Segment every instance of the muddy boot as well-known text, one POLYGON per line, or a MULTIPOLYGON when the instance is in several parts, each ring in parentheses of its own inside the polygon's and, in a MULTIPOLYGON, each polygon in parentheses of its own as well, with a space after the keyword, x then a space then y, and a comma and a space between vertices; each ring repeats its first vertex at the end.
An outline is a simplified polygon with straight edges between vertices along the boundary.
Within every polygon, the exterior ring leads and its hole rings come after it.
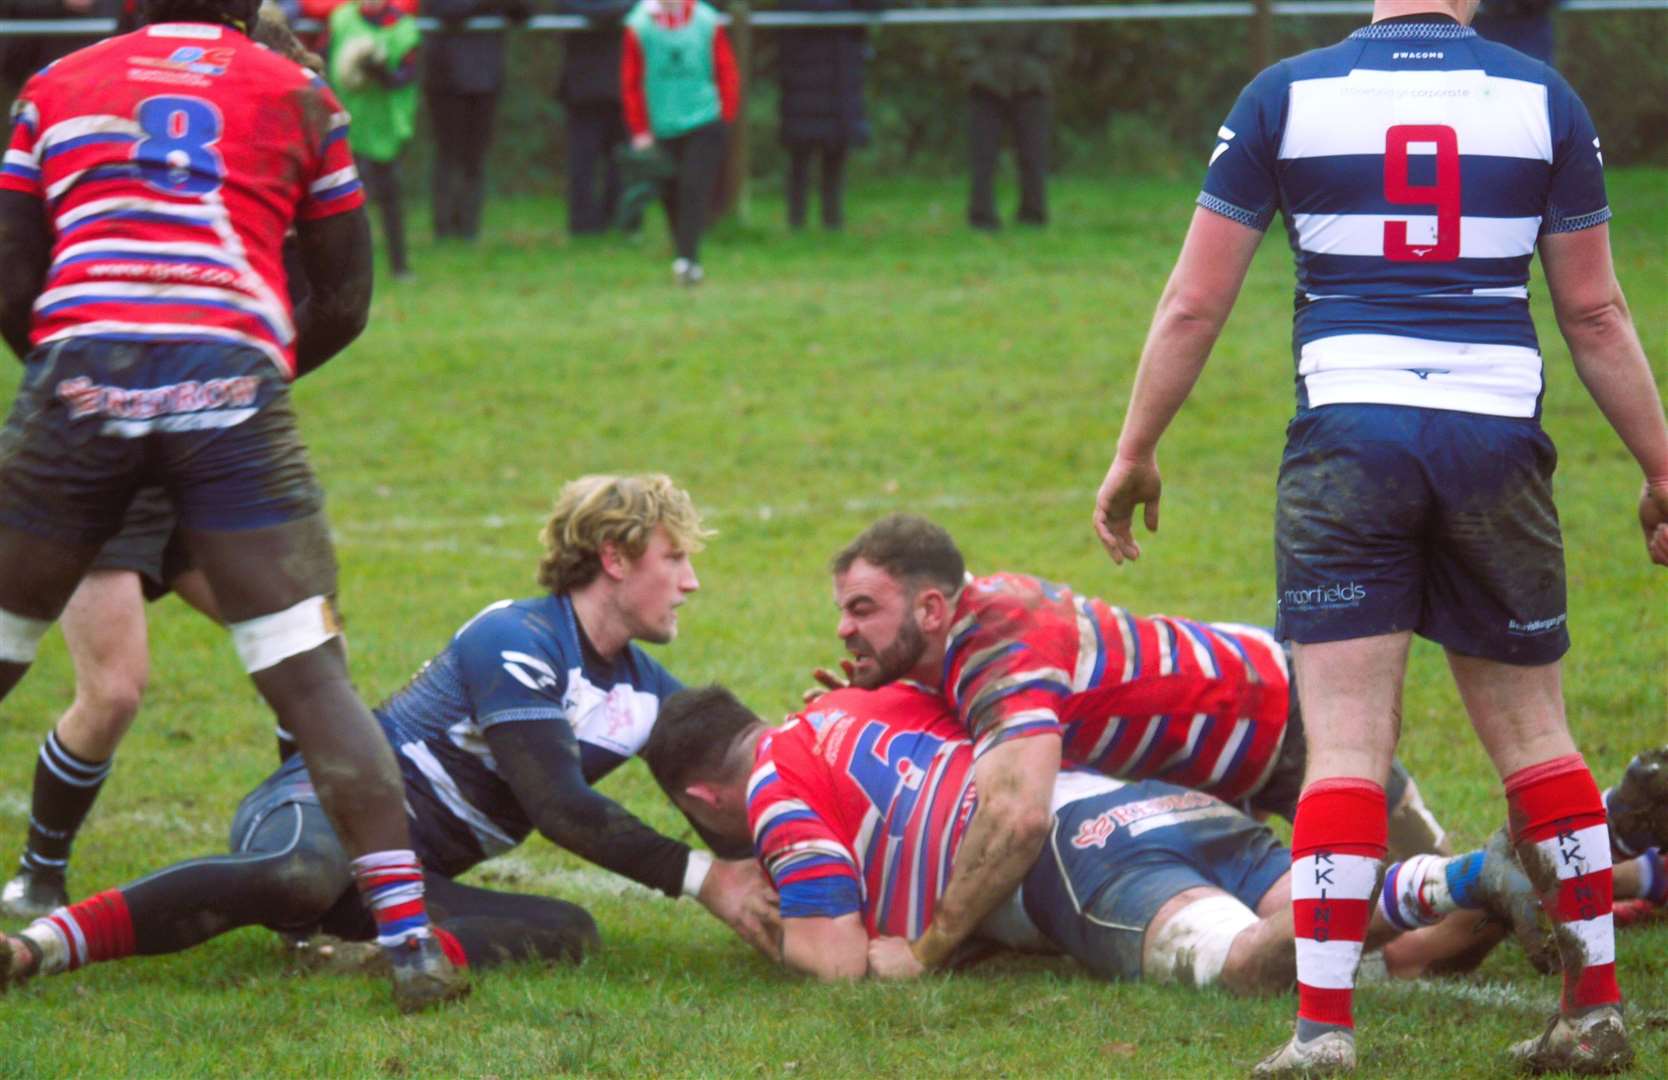
POLYGON ((1619 1005, 1606 1005, 1593 1008, 1576 1017, 1554 1016, 1541 1036, 1515 1044, 1510 1051, 1511 1058, 1521 1070, 1532 1073, 1570 1072, 1582 1075, 1608 1074, 1625 1069, 1632 1063, 1633 1055, 1619 1005))
POLYGON ((395 1003, 402 1013, 417 1012, 445 1002, 461 999, 471 993, 472 987, 466 970, 455 965, 446 954, 438 938, 430 935, 408 938, 399 945, 389 949, 391 964, 390 971, 395 1003))

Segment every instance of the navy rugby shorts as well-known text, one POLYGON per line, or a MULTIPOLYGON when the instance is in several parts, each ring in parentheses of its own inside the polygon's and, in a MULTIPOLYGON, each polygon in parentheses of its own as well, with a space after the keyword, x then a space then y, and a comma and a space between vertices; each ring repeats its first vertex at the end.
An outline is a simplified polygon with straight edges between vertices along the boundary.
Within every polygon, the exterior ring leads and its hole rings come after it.
POLYGON ((1297 643, 1322 643, 1410 630, 1462 655, 1522 665, 1546 664, 1559 659, 1569 647, 1562 540, 1552 491, 1557 452, 1536 420, 1389 405, 1335 404, 1301 411, 1291 422, 1279 477, 1276 518, 1278 634, 1297 643))
POLYGON ((144 599, 155 601, 170 592, 172 581, 191 566, 189 555, 177 528, 177 518, 165 490, 159 487, 145 487, 135 494, 117 534, 103 545, 87 570, 125 570, 139 574, 144 599))
POLYGON ((1058 810, 1045 848, 1023 883, 1021 897, 1026 914, 1045 938, 1104 978, 1129 981, 1141 977, 1143 942, 1148 925, 1166 901, 1188 889, 1207 886, 1225 891, 1254 911, 1261 898, 1291 869, 1290 854, 1269 829, 1211 796, 1159 781, 1142 781, 1066 804, 1058 810))
POLYGON ((69 544, 102 544, 119 532, 128 503, 142 486, 165 487, 182 526, 209 531, 234 531, 266 527, 310 516, 322 510, 323 494, 308 465, 284 377, 266 356, 252 349, 215 343, 77 338, 42 346, 31 352, 22 384, 0 435, 0 523, 69 544))

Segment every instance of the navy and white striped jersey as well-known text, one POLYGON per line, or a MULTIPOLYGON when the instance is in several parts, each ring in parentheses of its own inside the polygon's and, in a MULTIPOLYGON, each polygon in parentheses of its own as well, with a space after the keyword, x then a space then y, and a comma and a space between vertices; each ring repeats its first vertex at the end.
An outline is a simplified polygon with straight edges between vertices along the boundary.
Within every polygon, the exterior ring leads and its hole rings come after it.
POLYGON ((1347 402, 1407 405, 1503 416, 1537 417, 1543 386, 1541 360, 1528 305, 1529 264, 1539 235, 1594 227, 1609 219, 1598 139, 1583 103, 1555 70, 1452 21, 1386 21, 1358 30, 1343 42, 1283 61, 1262 72, 1242 93, 1220 133, 1198 204, 1259 230, 1281 212, 1296 260, 1294 343, 1300 408, 1347 402))
POLYGON ((375 711, 401 765, 409 811, 414 817, 413 837, 425 867, 450 877, 521 842, 533 825, 498 769, 484 735, 491 726, 511 721, 568 724, 577 738, 585 780, 594 783, 639 751, 646 742, 664 698, 682 685, 633 643, 610 666, 585 655, 570 599, 564 595, 493 603, 463 626, 441 653, 423 667, 409 683, 375 711))

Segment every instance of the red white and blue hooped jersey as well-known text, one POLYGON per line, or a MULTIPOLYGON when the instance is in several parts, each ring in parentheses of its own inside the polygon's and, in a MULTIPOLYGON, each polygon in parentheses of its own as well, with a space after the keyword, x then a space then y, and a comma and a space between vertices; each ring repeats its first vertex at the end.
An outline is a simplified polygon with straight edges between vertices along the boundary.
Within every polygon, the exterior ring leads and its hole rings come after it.
POLYGON ((1167 616, 1140 617, 1097 599, 1077 596, 1068 587, 1025 575, 1002 573, 970 580, 958 598, 942 671, 942 691, 981 754, 1011 739, 1046 734, 1062 736, 1062 760, 1124 779, 1160 779, 1234 802, 1260 789, 1276 760, 1286 734, 1291 691, 1285 654, 1279 642, 1265 629, 1237 624, 1200 622, 1167 616))
POLYGON ((916 683, 899 682, 875 690, 845 689, 826 694, 778 729, 764 735, 757 749, 757 767, 748 784, 747 809, 756 852, 778 890, 782 917, 834 917, 861 912, 869 936, 919 937, 930 920, 974 806, 972 745, 939 696, 916 683))
POLYGON ((1610 219, 1598 138, 1584 104, 1556 71, 1452 21, 1429 18, 1376 22, 1337 44, 1280 62, 1258 75, 1242 93, 1219 133, 1198 205, 1254 228, 1265 229, 1279 211, 1295 256, 1297 278, 1293 340, 1301 408, 1343 403, 1393 404, 1513 417, 1537 417, 1544 379, 1528 302, 1529 266, 1539 235, 1592 228, 1610 219))
POLYGON ((318 219, 362 206, 363 196, 348 144, 348 116, 322 79, 231 29, 206 23, 151 25, 77 51, 36 73, 14 103, 12 135, 0 168, 0 187, 41 199, 53 241, 47 280, 34 308, 32 343, 39 345, 74 337, 223 342, 256 348, 293 377, 295 333, 281 254, 282 238, 294 221, 318 219))

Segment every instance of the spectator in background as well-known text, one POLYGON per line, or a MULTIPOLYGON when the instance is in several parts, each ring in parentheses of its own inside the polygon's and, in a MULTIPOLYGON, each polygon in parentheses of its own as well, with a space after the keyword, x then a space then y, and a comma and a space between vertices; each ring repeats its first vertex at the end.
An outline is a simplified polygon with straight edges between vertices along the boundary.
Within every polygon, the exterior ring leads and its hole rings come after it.
POLYGON ((677 174, 664 199, 675 240, 674 275, 679 283, 692 287, 705 278, 699 259, 699 241, 724 158, 727 125, 737 117, 741 85, 732 50, 717 11, 702 0, 640 0, 625 18, 621 70, 622 104, 632 147, 640 152, 656 145, 676 162, 677 174))
MULTIPOLYGON (((969 91, 969 139, 972 179, 968 215, 972 227, 993 231, 1001 226, 995 205, 994 180, 1003 129, 1008 132, 1015 148, 1021 197, 1016 217, 1022 224, 1046 225, 1046 181, 1052 125, 1052 72, 1066 55, 1067 38, 1061 25, 1050 23, 1009 24, 975 24, 962 30, 957 49, 969 91)), ((971 0, 972 6, 1004 6, 1008 0, 971 0)))
POLYGON ((358 171, 380 214, 391 273, 397 279, 410 277, 397 160, 413 134, 417 102, 415 80, 420 35, 415 19, 399 10, 388 0, 359 0, 337 6, 329 18, 329 78, 354 122, 350 138, 358 171))
MULTIPOLYGON (((9 100, 18 88, 43 66, 69 53, 93 43, 99 35, 21 35, 0 41, 0 101, 9 100)), ((0 0, 0 20, 54 20, 88 18, 118 18, 122 16, 123 0, 0 0)))
POLYGON ((1550 65, 1553 61, 1555 42, 1552 13, 1559 0, 1482 0, 1471 24, 1480 36, 1506 45, 1550 65))
POLYGON ((614 154, 627 141, 621 103, 621 32, 619 24, 634 0, 557 0, 560 13, 587 17, 592 27, 564 36, 564 61, 556 94, 565 111, 568 224, 570 234, 576 236, 605 233, 618 208, 621 182, 614 154))
POLYGON ((517 22, 529 15, 528 0, 425 0, 424 11, 444 24, 428 38, 423 86, 435 144, 432 192, 435 237, 472 241, 478 236, 485 196, 485 169, 505 67, 505 35, 500 31, 469 31, 462 28, 463 21, 476 16, 500 15, 517 22))
MULTIPOLYGON (((846 155, 850 148, 866 145, 871 134, 864 103, 864 77, 869 48, 867 27, 858 26, 783 29, 777 35, 780 94, 780 138, 789 154, 787 206, 789 228, 800 229, 805 224, 812 159, 816 158, 820 167, 821 214, 824 227, 836 231, 843 226, 843 190, 846 155)), ((879 0, 783 0, 782 9, 826 13, 879 8, 879 0)))

